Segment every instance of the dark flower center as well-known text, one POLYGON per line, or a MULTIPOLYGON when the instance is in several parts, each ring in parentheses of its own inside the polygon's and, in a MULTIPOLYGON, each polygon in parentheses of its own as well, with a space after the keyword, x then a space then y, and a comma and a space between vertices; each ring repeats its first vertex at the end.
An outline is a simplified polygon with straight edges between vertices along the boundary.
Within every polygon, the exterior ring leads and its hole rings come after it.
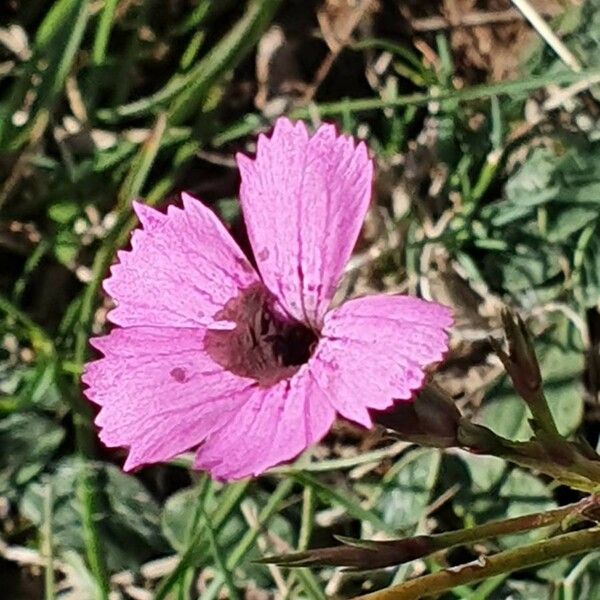
POLYGON ((261 387, 267 387, 292 376, 311 356, 318 340, 318 334, 302 323, 280 316, 273 308, 273 298, 269 291, 261 284, 256 284, 245 290, 237 297, 230 300, 214 318, 236 322, 236 328, 231 330, 208 330, 205 339, 205 349, 213 360, 228 370, 238 375, 255 379, 261 387))

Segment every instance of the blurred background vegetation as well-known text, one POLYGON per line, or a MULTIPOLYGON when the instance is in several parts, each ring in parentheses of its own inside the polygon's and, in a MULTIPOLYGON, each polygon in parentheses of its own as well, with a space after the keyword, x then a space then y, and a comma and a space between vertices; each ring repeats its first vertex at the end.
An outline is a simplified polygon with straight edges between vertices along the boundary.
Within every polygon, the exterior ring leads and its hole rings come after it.
MULTIPOLYGON (((251 0, 5 0, 0 7, 0 579, 3 598, 116 598, 302 598, 349 597, 516 542, 512 539, 453 551, 397 568, 359 574, 322 569, 288 571, 251 562, 262 555, 333 544, 335 534, 376 537, 451 529, 564 504, 578 495, 494 458, 417 448, 342 422, 292 470, 282 468, 255 481, 222 486, 191 470, 187 457, 128 476, 120 471, 124 454, 99 447, 92 422, 94 410, 82 397, 79 379, 84 362, 91 358, 88 338, 106 331, 107 302, 100 283, 135 224, 130 201, 139 197, 159 208, 178 201, 177 192, 186 189, 214 207, 244 243, 236 197, 239 179, 233 158, 235 151, 253 152, 255 136, 281 113, 316 124, 334 120, 342 131, 366 140, 378 165, 373 204, 343 285, 346 296, 379 290, 416 294, 452 305, 458 317, 450 355, 437 377, 463 410, 502 434, 521 440, 530 435, 524 406, 507 385, 486 337, 499 329, 498 308, 505 302, 519 309, 536 333, 550 401, 561 430, 598 444, 600 409, 598 402, 600 321, 600 0, 537 0, 531 4, 571 52, 561 60, 509 0, 251 0)), ((443 598, 600 599, 600 552, 456 590, 443 598)))

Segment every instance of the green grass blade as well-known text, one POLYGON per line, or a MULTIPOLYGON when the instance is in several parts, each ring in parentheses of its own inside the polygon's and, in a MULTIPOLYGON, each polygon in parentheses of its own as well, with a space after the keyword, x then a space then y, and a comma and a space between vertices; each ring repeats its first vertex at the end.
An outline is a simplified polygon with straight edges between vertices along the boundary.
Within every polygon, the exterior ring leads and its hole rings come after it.
MULTIPOLYGON (((210 13, 213 3, 209 0, 200 0, 191 12, 179 26, 175 29, 175 33, 180 35, 190 31, 198 29, 206 19, 210 13)), ((222 4, 225 2, 221 2, 218 4, 222 4)))
MULTIPOLYGON (((297 119, 306 119, 316 114, 322 118, 326 117, 343 116, 346 112, 357 113, 374 111, 393 107, 414 106, 422 106, 434 101, 454 100, 464 102, 490 98, 502 95, 508 95, 519 97, 535 90, 551 85, 566 85, 587 80, 592 80, 600 75, 600 69, 589 69, 579 73, 565 72, 527 78, 529 79, 472 86, 461 90, 447 90, 437 93, 417 93, 397 96, 389 99, 372 98, 348 99, 337 102, 316 104, 309 108, 299 108, 291 111, 290 116, 297 119)), ((218 147, 252 134, 261 126, 268 126, 264 119, 257 115, 251 114, 245 116, 239 121, 213 138, 213 146, 218 147)))
MULTIPOLYGON (((198 555, 207 547, 202 544, 206 535, 204 526, 201 526, 191 540, 174 570, 162 581, 155 593, 155 600, 164 600, 167 596, 181 581, 185 576, 189 569, 195 567, 198 555)), ((228 486, 220 500, 219 506, 213 514, 208 517, 210 520, 214 529, 217 533, 224 524, 229 516, 245 495, 250 481, 244 481, 228 486)), ((229 565, 225 562, 225 567, 229 569, 229 565)))
POLYGON ((210 89, 226 72, 230 72, 256 43, 272 19, 282 0, 254 0, 249 3, 246 13, 223 40, 186 76, 189 83, 174 100, 169 111, 169 121, 173 124, 180 123, 193 114, 199 111, 210 89))
POLYGON ((50 114, 57 95, 62 89, 66 78, 71 68, 83 38, 89 17, 88 0, 62 0, 54 5, 39 28, 33 55, 25 69, 28 76, 23 76, 15 83, 7 105, 1 111, 5 114, 0 114, 0 147, 5 146, 12 150, 16 150, 24 144, 44 114, 50 114), (36 98, 29 112, 27 123, 21 127, 14 125, 12 117, 23 105, 26 94, 30 91, 31 79, 36 71, 42 80, 36 90, 36 98), (42 72, 37 70, 40 61, 46 65, 42 72))
POLYGON ((224 581, 228 591, 228 596, 233 600, 238 600, 240 596, 234 583, 232 570, 228 568, 227 564, 217 540, 215 532, 211 523, 211 519, 203 512, 205 529, 211 551, 215 565, 224 581))
POLYGON ((77 493, 82 509, 81 519, 83 536, 87 561, 98 588, 101 600, 108 600, 110 587, 105 557, 100 539, 95 516, 99 511, 97 507, 96 484, 96 474, 84 461, 83 456, 78 468, 77 485, 77 493))
POLYGON ((118 197, 117 209, 120 213, 126 210, 130 207, 132 201, 138 197, 148 177, 151 168, 154 163, 162 143, 166 128, 166 116, 163 113, 159 114, 151 131, 147 139, 142 146, 132 163, 128 173, 121 187, 118 197))
POLYGON ((22 327, 29 339, 34 349, 51 359, 55 359, 56 355, 56 351, 53 340, 45 331, 45 330, 36 323, 23 311, 7 298, 0 294, 0 315, 3 313, 8 317, 12 319, 22 327))
POLYGON ((245 14, 223 39, 201 60, 184 75, 177 74, 161 90, 150 96, 113 109, 98 111, 98 117, 102 120, 110 122, 117 121, 124 117, 137 117, 145 115, 172 101, 169 111, 169 123, 174 124, 180 123, 198 110, 211 87, 227 72, 232 70, 235 66, 253 46, 270 22, 282 0, 251 1, 245 14))
POLYGON ((270 471, 284 474, 288 474, 297 471, 314 473, 335 471, 353 468, 360 465, 371 464, 376 464, 387 458, 394 457, 407 448, 411 444, 401 441, 393 444, 387 447, 361 453, 350 457, 344 458, 326 459, 306 464, 299 465, 297 469, 292 465, 270 471))
POLYGON ((281 503, 289 494, 294 485, 293 481, 287 479, 280 482, 264 507, 259 513, 257 521, 257 526, 247 531, 238 544, 231 553, 227 561, 227 565, 229 569, 234 569, 241 561, 256 541, 261 529, 277 511, 281 503))
POLYGON ((100 65, 104 63, 106 56, 106 50, 107 48, 118 0, 106 0, 99 19, 92 50, 92 61, 94 65, 100 65))
MULTIPOLYGON (((315 521, 316 496, 314 488, 308 486, 304 488, 303 499, 302 513, 298 543, 298 551, 303 551, 308 549, 313 528, 315 521)), ((317 600, 326 600, 326 596, 313 573, 309 568, 301 568, 293 571, 292 575, 296 577, 308 597, 317 600)))
POLYGON ((54 600, 55 596, 54 564, 53 537, 52 533, 53 529, 52 522, 53 514, 52 516, 53 497, 52 486, 49 482, 45 489, 44 501, 43 505, 44 511, 44 521, 42 533, 42 553, 45 559, 44 578, 44 591, 46 600, 54 600))
POLYGON ((165 116, 160 114, 156 121, 155 126, 148 139, 142 146, 133 160, 128 173, 118 195, 119 220, 97 253, 92 268, 92 279, 84 291, 80 315, 78 321, 76 335, 75 362, 78 367, 82 367, 87 353, 88 335, 95 305, 102 279, 117 249, 121 244, 121 236, 132 228, 136 220, 131 215, 129 209, 131 201, 139 195, 149 174, 150 169, 156 158, 165 129, 165 116))
MULTIPOLYGON (((226 561, 226 565, 229 570, 234 570, 247 554, 254 544, 262 529, 276 512, 279 508, 282 502, 289 494, 293 488, 294 482, 289 478, 281 481, 275 490, 271 495, 268 501, 258 515, 256 526, 248 530, 237 545, 233 550, 226 561)), ((214 584, 203 595, 203 600, 210 600, 218 596, 221 587, 225 582, 222 576, 220 575, 215 578, 214 584)))
POLYGON ((395 531, 390 527, 372 511, 362 507, 358 499, 346 491, 343 492, 332 489, 324 484, 316 478, 305 472, 297 472, 290 475, 298 482, 305 486, 313 487, 317 493, 329 503, 339 505, 346 509, 347 513, 357 519, 371 523, 377 529, 391 534, 395 531))

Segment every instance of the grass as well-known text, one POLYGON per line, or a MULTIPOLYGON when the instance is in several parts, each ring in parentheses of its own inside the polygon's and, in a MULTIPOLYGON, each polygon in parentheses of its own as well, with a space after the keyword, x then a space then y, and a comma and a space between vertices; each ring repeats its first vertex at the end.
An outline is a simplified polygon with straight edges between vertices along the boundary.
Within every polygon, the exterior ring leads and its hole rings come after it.
MULTIPOLYGON (((11 508, 0 521, 0 537, 8 548, 26 547, 45 566, 29 597, 55 597, 60 586, 90 591, 100 599, 117 590, 126 597, 135 588, 152 590, 154 599, 240 597, 255 589, 290 598, 348 597, 439 568, 432 561, 361 575, 335 573, 331 568, 282 571, 252 562, 266 554, 334 544, 334 535, 362 537, 415 531, 439 532, 560 505, 579 498, 503 461, 416 449, 341 424, 312 455, 257 479, 224 487, 192 471, 186 457, 127 476, 114 466, 123 463, 120 453, 110 453, 99 446, 91 407, 81 394, 82 366, 90 359, 89 338, 105 331, 107 303, 100 286, 118 251, 138 224, 130 208, 134 199, 162 207, 184 189, 200 195, 236 228, 237 177, 228 163, 236 151, 248 151, 280 107, 312 125, 332 119, 341 129, 367 141, 378 167, 372 216, 345 280, 349 295, 379 290, 406 291, 452 304, 463 321, 455 332, 455 355, 438 372, 466 411, 500 433, 528 437, 527 414, 489 357, 485 337, 498 329, 497 309, 502 302, 518 307, 535 328, 551 409, 561 429, 597 439, 598 298, 600 298, 597 0, 567 9, 549 25, 582 69, 574 71, 531 29, 531 47, 515 49, 509 43, 496 50, 508 54, 518 51, 521 68, 499 82, 474 71, 451 29, 415 37, 397 25, 405 18, 387 6, 368 16, 344 46, 309 103, 299 99, 329 51, 314 6, 277 0, 168 2, 159 11, 157 1, 16 0, 0 10, 5 27, 0 48, 0 494, 11 508), (280 27, 284 48, 282 82, 265 55, 269 29, 280 27), (254 103, 260 85, 267 85, 267 104, 254 103), (130 592, 119 573, 135 574, 130 592), (61 580, 61 561, 76 561, 61 580), (256 64, 268 70, 267 83, 257 76, 256 64)), ((600 585, 600 569, 590 557, 560 561, 517 577, 499 576, 443 598, 546 598, 549 591, 566 600, 600 585)), ((14 573, 11 560, 0 561, 1 575, 14 573)), ((440 565, 473 555, 440 557, 440 565)), ((433 16, 441 3, 423 9, 433 16)))

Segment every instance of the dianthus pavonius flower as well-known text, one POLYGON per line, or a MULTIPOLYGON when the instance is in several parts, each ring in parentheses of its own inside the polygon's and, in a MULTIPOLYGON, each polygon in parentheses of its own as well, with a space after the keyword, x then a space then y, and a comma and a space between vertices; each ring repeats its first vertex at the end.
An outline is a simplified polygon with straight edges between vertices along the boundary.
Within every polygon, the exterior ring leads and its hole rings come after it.
POLYGON ((128 447, 126 471, 144 464, 166 461, 187 450, 195 450, 195 466, 222 480, 233 480, 260 473, 295 456, 325 436, 337 415, 369 428, 373 423, 368 409, 384 410, 397 401, 408 401, 423 383, 425 367, 443 358, 452 317, 447 307, 404 295, 378 295, 356 298, 332 308, 331 302, 360 231, 370 201, 373 169, 364 144, 338 134, 332 125, 322 125, 311 138, 304 124, 279 118, 270 138, 260 135, 255 159, 237 155, 241 178, 241 206, 256 266, 247 258, 212 210, 188 194, 182 194, 183 208, 170 206, 165 214, 137 202, 134 207, 143 228, 133 232, 130 251, 121 251, 103 287, 116 303, 108 318, 118 327, 91 342, 105 356, 87 365, 83 378, 88 398, 101 407, 96 420, 103 443, 110 447, 128 447))

